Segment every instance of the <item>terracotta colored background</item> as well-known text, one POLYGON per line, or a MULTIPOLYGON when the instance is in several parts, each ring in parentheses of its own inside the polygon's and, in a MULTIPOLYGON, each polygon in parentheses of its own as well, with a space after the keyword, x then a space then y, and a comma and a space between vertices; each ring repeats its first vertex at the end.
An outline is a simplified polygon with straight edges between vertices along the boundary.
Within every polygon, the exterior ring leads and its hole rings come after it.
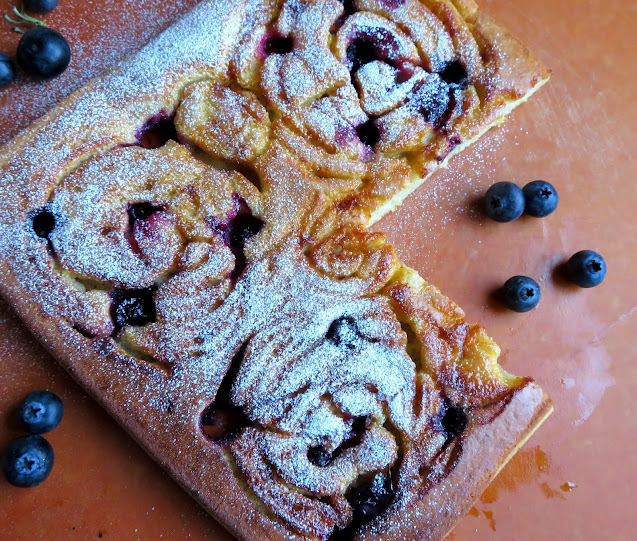
MULTIPOLYGON (((637 377, 634 343, 637 332, 637 289, 634 268, 637 261, 635 162, 637 113, 635 105, 637 2, 629 0, 481 0, 482 8, 520 36, 555 72, 551 81, 532 101, 514 113, 505 126, 494 131, 419 190, 395 213, 376 226, 387 232, 405 261, 431 280, 466 310, 470 320, 482 322, 503 348, 503 364, 514 373, 534 376, 554 399, 556 412, 486 491, 450 537, 457 541, 476 539, 529 541, 538 539, 635 540, 635 506, 637 410, 633 390, 637 377), (522 185, 539 177, 553 182, 562 199, 557 213, 542 221, 524 217, 511 225, 485 222, 474 208, 477 199, 492 182, 511 179, 522 185), (564 283, 553 269, 579 249, 595 249, 604 255, 610 268, 606 282, 596 289, 581 290, 564 283), (542 302, 535 311, 523 315, 506 312, 491 293, 514 273, 535 277, 542 286, 542 302)), ((0 478, 0 540, 179 539, 230 541, 230 536, 190 500, 55 364, 42 348, 36 344, 7 306, 0 301, 0 448, 18 434, 9 422, 11 408, 29 391, 45 387, 61 394, 67 411, 59 428, 47 436, 56 450, 56 464, 48 482, 34 489, 16 489, 0 478)), ((152 2, 62 0, 59 8, 45 19, 69 38, 74 55, 70 69, 58 79, 44 84, 21 80, 0 92, 0 142, 5 142, 76 87, 141 46, 195 2, 191 0, 152 2)), ((19 37, 0 19, 0 51, 11 55, 19 37)), ((12 4, 0 0, 2 12, 12 4)))

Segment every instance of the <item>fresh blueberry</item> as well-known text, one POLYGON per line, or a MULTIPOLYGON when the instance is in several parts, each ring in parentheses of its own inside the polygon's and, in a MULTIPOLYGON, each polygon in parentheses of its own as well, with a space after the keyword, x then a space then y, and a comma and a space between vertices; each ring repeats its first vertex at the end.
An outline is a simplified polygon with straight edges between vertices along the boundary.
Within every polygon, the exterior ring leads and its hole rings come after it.
POLYGON ((28 394, 19 406, 17 411, 19 419, 25 431, 31 434, 42 434, 50 431, 57 427, 63 415, 63 405, 61 399, 56 395, 48 391, 35 391, 28 394))
POLYGON ((43 79, 50 79, 59 75, 69 66, 71 56, 70 46, 64 37, 58 32, 46 27, 37 26, 28 30, 21 38, 18 44, 16 56, 19 66, 27 73, 32 76, 43 79))
POLYGON ((598 253, 591 250, 583 250, 573 255, 569 260, 566 266, 567 275, 570 281, 583 288, 587 288, 594 287, 602 283, 606 275, 607 269, 605 259, 598 253))
POLYGON ((505 304, 512 310, 518 312, 526 312, 531 310, 537 306, 540 300, 541 296, 540 288, 536 281, 526 276, 514 276, 505 282, 502 291, 505 304))
POLYGON ((485 210, 488 217, 498 222, 504 223, 513 221, 520 217, 525 208, 525 200, 523 192, 518 186, 511 182, 500 182, 491 186, 486 193, 485 198, 485 210))
POLYGON ((50 474, 54 461, 54 453, 52 447, 46 439, 38 435, 29 435, 17 439, 10 443, 3 456, 2 465, 7 481, 11 484, 18 487, 33 487, 43 482, 50 474))
POLYGON ((528 184, 523 188, 523 192, 526 203, 526 212, 531 216, 539 218, 545 217, 554 212, 558 205, 559 201, 559 195, 553 186, 546 181, 538 180, 528 184))
POLYGON ((58 0, 24 0, 24 6, 27 10, 32 11, 38 13, 47 13, 53 11, 58 5, 58 0))
POLYGON ((15 76, 15 72, 12 64, 9 58, 5 54, 0 54, 0 88, 9 85, 13 80, 15 76))

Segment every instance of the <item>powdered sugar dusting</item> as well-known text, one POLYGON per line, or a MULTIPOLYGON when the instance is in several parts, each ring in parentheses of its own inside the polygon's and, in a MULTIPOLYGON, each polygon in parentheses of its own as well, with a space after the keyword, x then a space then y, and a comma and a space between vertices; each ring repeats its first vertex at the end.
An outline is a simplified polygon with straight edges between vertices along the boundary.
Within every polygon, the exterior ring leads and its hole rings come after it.
POLYGON ((375 229, 387 229, 387 222, 391 223, 392 234, 399 235, 406 254, 413 254, 417 257, 423 256, 425 260, 432 257, 442 238, 454 233, 447 226, 463 215, 473 219, 479 219, 482 211, 475 206, 482 196, 484 179, 494 178, 498 169, 495 163, 497 151, 502 142, 510 137, 507 126, 503 125, 490 131, 488 135, 473 144, 471 152, 452 158, 447 166, 425 182, 422 187, 413 193, 407 204, 401 207, 399 216, 390 216, 379 222, 375 229))
MULTIPOLYGON (((66 72, 58 78, 44 83, 30 80, 20 74, 17 87, 13 85, 0 89, 0 122, 4 128, 0 136, 0 144, 5 143, 19 131, 94 77, 136 51, 140 43, 146 42, 196 4, 196 0, 179 0, 171 2, 158 3, 151 0, 140 0, 135 3, 133 17, 129 12, 123 17, 122 9, 107 2, 90 2, 90 9, 86 9, 88 3, 66 0, 52 13, 42 17, 49 26, 61 32, 69 42, 72 49, 72 61, 66 72), (6 117, 10 110, 11 118, 6 117), (81 18, 76 17, 81 13, 81 18)), ((9 31, 10 25, 6 22, 0 37, 2 52, 11 56, 10 52, 14 50, 20 36, 9 31)))
MULTIPOLYGON (((7 149, 0 178, 0 264, 10 278, 2 283, 24 314, 54 327, 53 349, 154 454, 168 460, 183 483, 205 494, 206 501, 224 500, 217 494, 218 477, 258 505, 249 507, 252 514, 265 507, 268 518, 304 535, 324 539, 358 519, 351 491, 380 473, 398 484, 397 502, 403 501, 422 483, 421 463, 444 455, 450 437, 440 425, 446 407, 424 359, 407 354, 407 335, 392 308, 389 293, 378 293, 399 267, 378 238, 356 250, 335 244, 333 255, 345 254, 330 267, 309 258, 310 237, 319 243, 345 221, 346 201, 360 227, 374 213, 402 194, 421 173, 437 167, 461 140, 454 130, 473 114, 486 122, 499 114, 479 99, 473 81, 445 81, 444 69, 457 55, 472 75, 480 70, 470 58, 476 46, 464 20, 444 20, 415 2, 357 2, 370 12, 356 12, 339 27, 342 2, 241 0, 204 2, 108 76, 96 80, 7 149), (263 142, 236 156, 232 152, 211 152, 192 134, 187 145, 169 141, 157 150, 139 148, 140 132, 154 118, 177 119, 177 138, 185 142, 179 122, 187 126, 213 119, 243 137, 238 109, 256 110, 263 142), (202 429, 202 411, 214 411, 218 390, 227 386, 229 406, 242 410, 246 424, 216 440, 202 429), (205 102, 208 83, 228 95, 223 113, 190 114, 188 97, 205 102), (331 230, 326 223, 322 233, 307 234, 321 212, 337 211, 331 230), (36 212, 44 212, 55 221, 50 231, 39 231, 32 222, 36 212), (210 473, 203 465, 224 459, 229 467, 210 473), (252 185, 237 171, 253 170, 259 181, 252 185), (263 39, 278 38, 287 46, 264 47, 263 39), (153 212, 131 214, 131 206, 147 205, 153 212), (323 456, 320 462, 312 461, 310 449, 323 456), (121 322, 112 315, 121 307, 121 322)), ((436 202, 452 194, 437 187, 432 192, 436 202)))

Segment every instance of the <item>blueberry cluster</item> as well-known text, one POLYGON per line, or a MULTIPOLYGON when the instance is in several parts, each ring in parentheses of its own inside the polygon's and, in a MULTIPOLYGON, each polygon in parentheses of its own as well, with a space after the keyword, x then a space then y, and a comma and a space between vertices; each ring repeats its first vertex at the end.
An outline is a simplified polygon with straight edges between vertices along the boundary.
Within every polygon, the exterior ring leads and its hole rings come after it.
POLYGON ((2 468, 8 483, 18 487, 33 487, 43 482, 49 475, 52 469, 54 460, 54 453, 50 443, 39 434, 49 432, 58 426, 63 414, 63 405, 61 399, 56 395, 48 391, 34 391, 26 396, 17 409, 17 417, 22 427, 29 435, 17 438, 10 443, 6 449, 2 458, 2 468))
MULTIPOLYGON (((17 20, 6 14, 3 16, 6 20, 14 25, 14 31, 23 34, 17 46, 16 55, 17 63, 24 72, 37 79, 51 79, 59 75, 66 70, 70 62, 71 56, 71 49, 65 38, 58 32, 46 26, 44 22, 29 15, 14 7, 13 13, 17 20), (25 25, 36 25, 25 31, 21 27, 25 25)), ((0 53, 0 88, 11 83, 15 77, 15 67, 8 56, 0 53)), ((22 5, 25 9, 37 13, 47 13, 55 9, 58 4, 58 0, 25 0, 22 5)))
MULTIPOLYGON (((485 211, 488 217, 498 222, 504 223, 514 221, 525 212, 532 217, 541 218, 552 214, 558 206, 559 198, 557 191, 549 182, 538 180, 528 184, 522 189, 512 182, 499 182, 493 185, 487 190, 484 200, 485 211)), ((597 287, 604 279, 606 274, 606 263, 601 255, 591 250, 583 250, 572 256, 565 267, 567 279, 581 288, 597 287)), ((537 306, 541 297, 540 287, 536 281, 526 276, 515 276, 506 281, 501 290, 503 300, 507 307, 517 312, 528 312, 537 306)))
POLYGON ((498 182, 489 188, 485 196, 485 210, 488 217, 498 222, 504 223, 516 220, 526 211, 528 215, 539 218, 548 216, 554 212, 558 205, 559 201, 558 193, 550 183, 538 179, 528 184, 522 189, 512 182, 498 182))

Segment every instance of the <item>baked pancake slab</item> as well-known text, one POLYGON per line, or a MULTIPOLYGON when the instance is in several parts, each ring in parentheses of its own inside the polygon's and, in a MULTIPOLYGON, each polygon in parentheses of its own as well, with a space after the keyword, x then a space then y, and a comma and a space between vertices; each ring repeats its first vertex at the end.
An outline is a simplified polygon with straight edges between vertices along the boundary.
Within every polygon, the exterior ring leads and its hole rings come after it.
POLYGON ((551 412, 550 401, 531 380, 512 376, 497 366, 499 349, 480 326, 467 324, 460 309, 401 262, 382 236, 365 228, 394 207, 425 178, 531 94, 549 75, 524 47, 465 1, 255 1, 205 2, 129 60, 77 92, 2 149, 0 161, 0 287, 3 295, 54 356, 205 508, 241 539, 442 539, 507 460, 551 412))

